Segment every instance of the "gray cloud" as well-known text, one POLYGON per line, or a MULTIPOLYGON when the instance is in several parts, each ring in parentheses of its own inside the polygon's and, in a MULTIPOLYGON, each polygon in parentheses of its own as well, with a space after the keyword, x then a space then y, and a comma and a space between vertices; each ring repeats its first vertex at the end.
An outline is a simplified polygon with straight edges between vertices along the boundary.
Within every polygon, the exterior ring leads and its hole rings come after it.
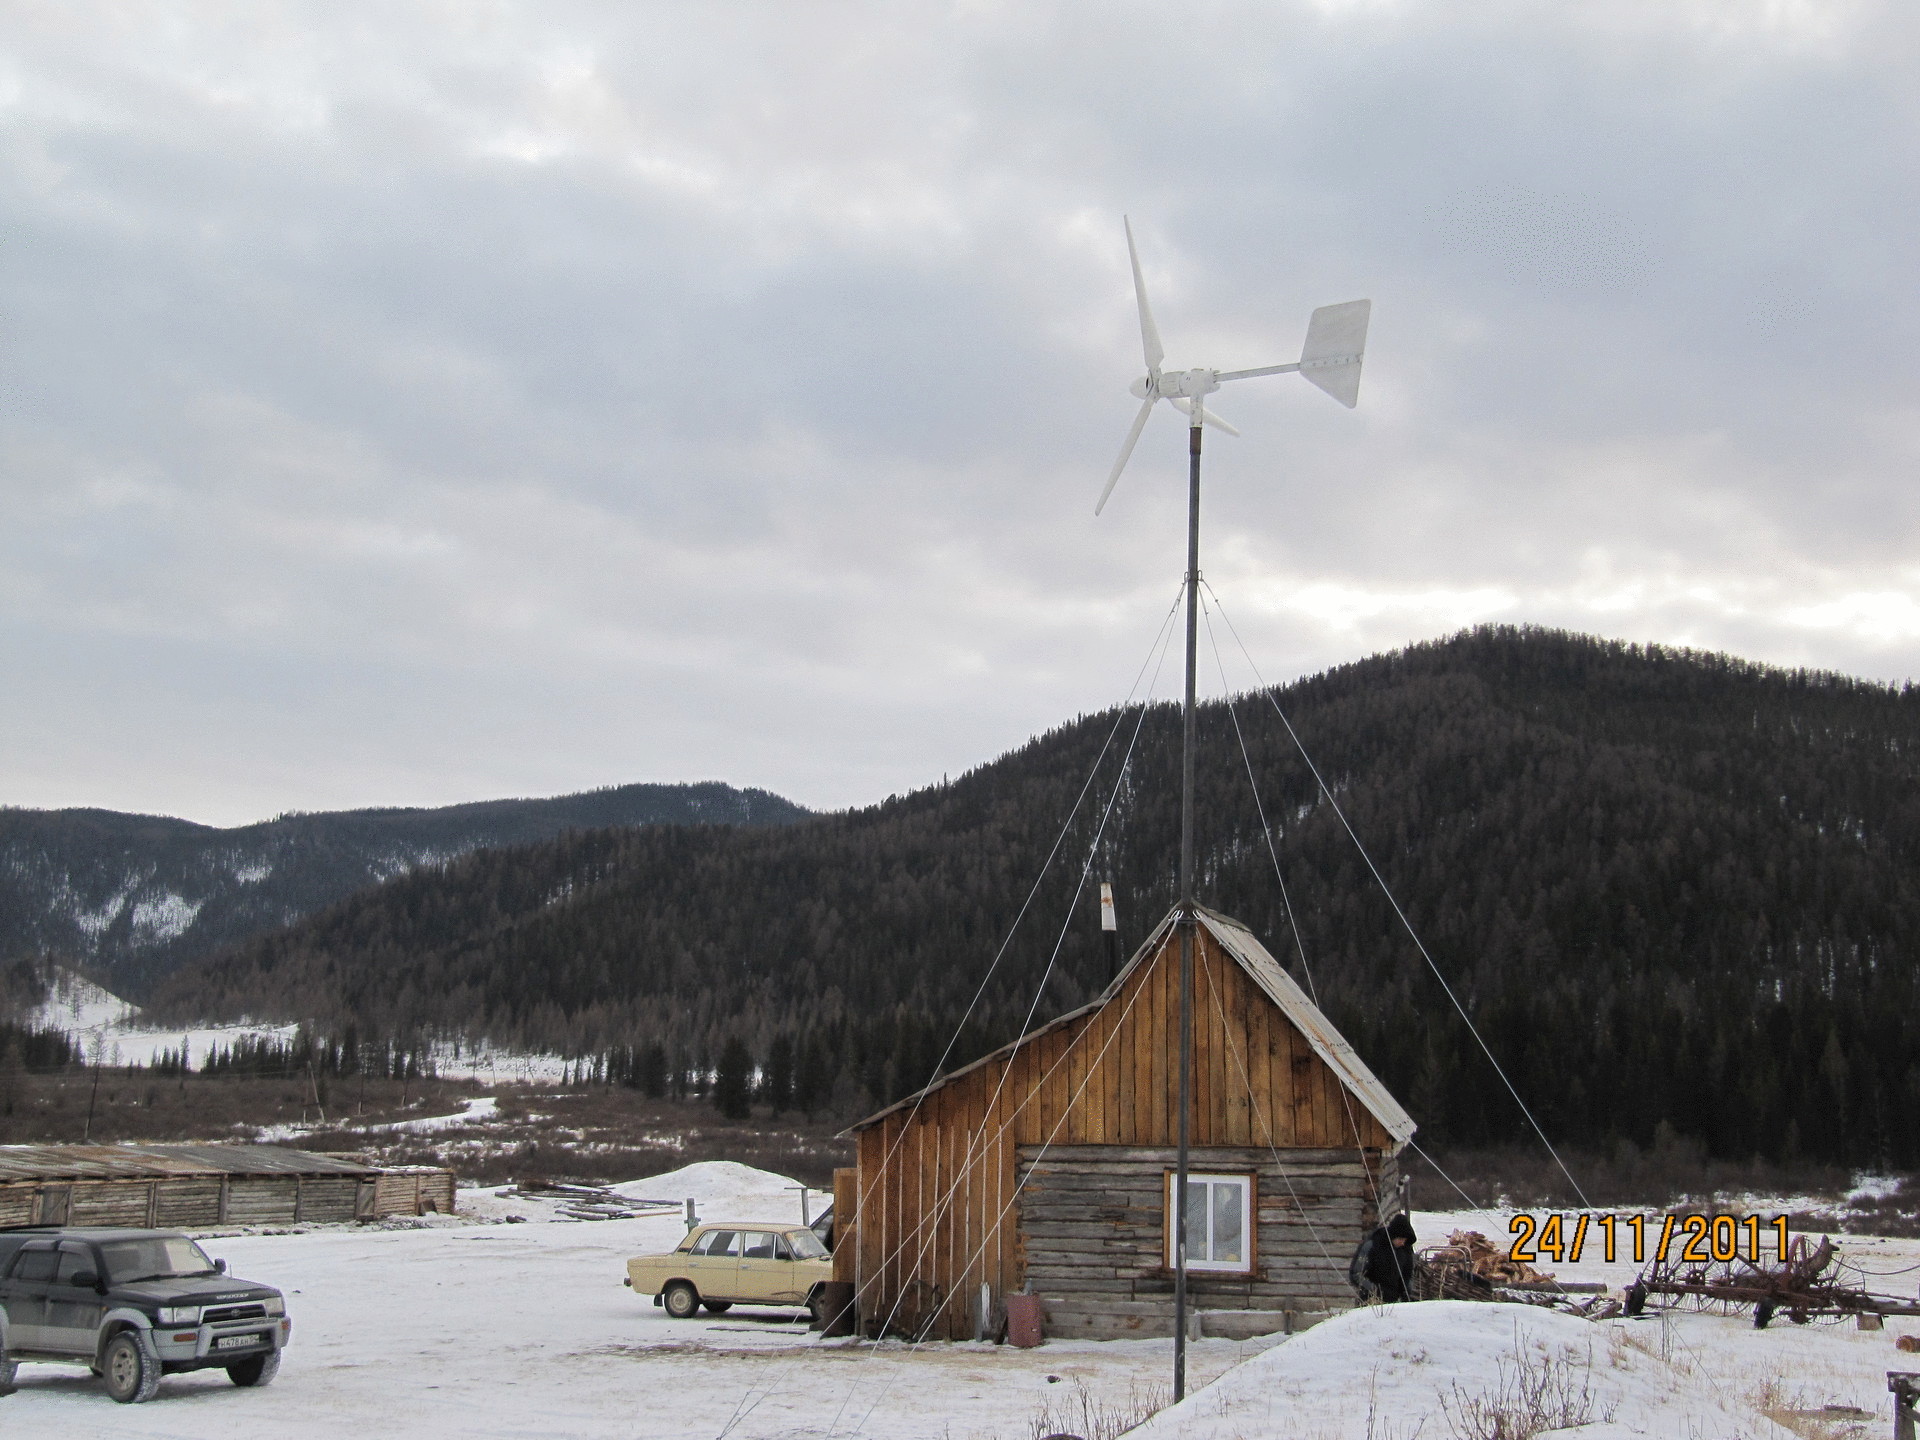
POLYGON ((1123 692, 1178 579, 1181 433, 1158 418, 1105 517, 1090 507, 1129 417, 1137 353, 1118 215, 1133 213, 1174 363, 1258 364, 1289 357, 1313 305, 1371 294, 1377 313, 1362 408, 1349 414, 1295 381, 1250 383, 1219 398, 1246 437, 1210 445, 1207 570, 1271 679, 1487 619, 1530 620, 1905 679, 1920 649, 1914 534, 1917 129, 1915 22, 1891 4, 1472 5, 1323 0, 1320 4, 651 7, 576 5, 20 7, 0 61, 0 387, 0 801, 147 808, 230 822, 297 806, 442 801, 630 780, 723 777, 827 805, 862 802, 961 769, 1123 692))

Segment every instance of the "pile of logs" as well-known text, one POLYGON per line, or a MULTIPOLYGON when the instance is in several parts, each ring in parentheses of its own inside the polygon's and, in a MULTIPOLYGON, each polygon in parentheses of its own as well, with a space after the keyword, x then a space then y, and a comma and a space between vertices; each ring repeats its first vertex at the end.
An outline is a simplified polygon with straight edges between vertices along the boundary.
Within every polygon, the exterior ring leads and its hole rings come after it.
POLYGON ((1504 1252, 1478 1231, 1455 1231, 1450 1234, 1446 1244, 1429 1248, 1422 1257, 1426 1264, 1439 1270, 1472 1276, 1491 1287, 1547 1281, 1554 1277, 1542 1273, 1526 1262, 1513 1258, 1510 1249, 1504 1252))
POLYGON ((1609 1297, 1603 1284, 1591 1282, 1563 1282, 1502 1250, 1477 1231, 1452 1232, 1446 1244, 1428 1248, 1418 1258, 1415 1279, 1415 1295, 1418 1300, 1443 1299, 1530 1304, 1588 1318, 1607 1318, 1621 1312, 1621 1301, 1609 1297))
POLYGON ((589 1221, 630 1218, 680 1209, 680 1202, 668 1200, 652 1200, 623 1196, 605 1187, 522 1178, 514 1187, 500 1193, 559 1202, 559 1214, 566 1218, 589 1221))

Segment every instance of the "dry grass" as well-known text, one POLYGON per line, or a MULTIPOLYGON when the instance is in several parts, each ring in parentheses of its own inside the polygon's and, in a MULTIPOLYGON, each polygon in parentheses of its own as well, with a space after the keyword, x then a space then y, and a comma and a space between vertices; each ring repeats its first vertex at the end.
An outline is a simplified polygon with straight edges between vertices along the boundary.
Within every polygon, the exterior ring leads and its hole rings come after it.
MULTIPOLYGON (((590 1087, 572 1092, 524 1086, 497 1089, 499 1121, 482 1126, 457 1127, 399 1140, 379 1152, 393 1163, 447 1164, 465 1179, 484 1184, 532 1179, 605 1183, 639 1179, 703 1160, 728 1160, 791 1176, 819 1188, 830 1188, 833 1168, 850 1163, 851 1147, 834 1139, 832 1124, 808 1124, 796 1116, 784 1124, 766 1120, 727 1121, 708 1104, 651 1099, 620 1087, 590 1087)), ((347 1131, 339 1139, 340 1148, 364 1148, 364 1141, 347 1131)))
POLYGON ((1516 1336, 1515 1352, 1498 1363, 1496 1383, 1487 1391, 1472 1394, 1456 1382, 1440 1402, 1454 1440, 1529 1440, 1543 1432, 1612 1420, 1611 1408, 1596 1415, 1591 1346, 1581 1359, 1525 1346, 1516 1336))
MULTIPOLYGON (((111 1067, 102 1069, 90 1134, 93 1141, 233 1141, 273 1126, 312 1127, 287 1144, 309 1150, 369 1154, 391 1163, 445 1164, 464 1180, 486 1184, 525 1179, 619 1182, 665 1172, 695 1161, 725 1159, 772 1170, 825 1189, 836 1166, 849 1163, 850 1148, 833 1138, 834 1126, 799 1119, 728 1122, 706 1103, 654 1100, 622 1087, 591 1086, 564 1092, 540 1085, 487 1087, 469 1080, 321 1080, 190 1075, 168 1079, 111 1067), (424 1134, 370 1134, 361 1127, 458 1112, 466 1099, 484 1092, 498 1096, 498 1123, 453 1127, 424 1134)), ((20 1081, 12 1115, 0 1113, 0 1143, 78 1143, 86 1132, 92 1073, 29 1076, 20 1081)))
MULTIPOLYGON (((1845 1168, 1810 1164, 1784 1165, 1758 1160, 1743 1163, 1709 1158, 1697 1143, 1669 1136, 1646 1150, 1623 1141, 1607 1152, 1569 1150, 1562 1153, 1592 1204, 1599 1207, 1662 1208, 1719 1194, 1843 1196, 1852 1182, 1845 1168)), ((1434 1159, 1477 1202, 1527 1208, 1573 1208, 1578 1202, 1560 1168, 1536 1147, 1509 1149, 1437 1150, 1434 1159)), ((1463 1203, 1451 1185, 1417 1155, 1402 1160, 1414 1182, 1417 1206, 1445 1210, 1463 1203)))
POLYGON ((1076 1378, 1061 1394, 1043 1400, 1027 1425, 1029 1440, 1044 1440, 1055 1435, 1070 1435, 1082 1440, 1115 1440, 1165 1408, 1171 1395, 1167 1387, 1130 1385, 1126 1400, 1114 1404, 1097 1398, 1082 1379, 1076 1378))
POLYGON ((1761 1382, 1748 1397, 1749 1403, 1762 1415, 1807 1440, 1861 1440, 1880 1431, 1880 1424, 1875 1418, 1850 1406, 1829 1403, 1803 1388, 1791 1387, 1781 1377, 1769 1377, 1761 1382))

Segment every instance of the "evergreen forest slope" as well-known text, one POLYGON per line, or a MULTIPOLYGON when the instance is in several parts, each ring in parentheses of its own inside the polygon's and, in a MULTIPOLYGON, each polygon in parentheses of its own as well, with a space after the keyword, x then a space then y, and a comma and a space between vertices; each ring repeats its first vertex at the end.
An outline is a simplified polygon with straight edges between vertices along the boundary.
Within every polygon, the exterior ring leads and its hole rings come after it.
POLYGON ((767 792, 708 783, 687 785, 636 784, 547 799, 508 799, 428 809, 378 809, 287 815, 259 824, 222 829, 176 819, 85 809, 46 811, 0 807, 0 961, 52 961, 93 973, 117 992, 138 998, 172 969, 298 919, 389 877, 486 847, 540 842, 570 829, 662 823, 790 823, 808 812, 767 792))
MULTIPOLYGON (((1920 691, 1536 629, 1495 628, 1368 659, 1275 691, 1427 947, 1549 1133, 1567 1144, 1649 1144, 1662 1125, 1725 1156, 1920 1165, 1920 788, 1920 691)), ((1019 1033, 1058 943, 1039 1020, 1095 994, 1109 973, 1091 886, 1074 898, 1082 874, 1115 882, 1126 943, 1135 944, 1175 899, 1178 712, 1149 708, 1121 776, 1138 711, 1082 717, 951 783, 791 827, 597 830, 421 870, 173 975, 161 1000, 181 1017, 283 1016, 367 1032, 483 1035, 682 1076, 734 1048, 797 1064, 806 1101, 853 1112, 924 1083, 964 1014, 953 1065, 1019 1033), (988 971, 1069 813, 1066 839, 997 967, 988 971)), ((1435 1140, 1463 1146, 1520 1139, 1524 1125, 1261 695, 1203 708, 1198 783, 1200 898, 1254 926, 1435 1140), (1312 971, 1302 970, 1235 734, 1237 714, 1312 971)))

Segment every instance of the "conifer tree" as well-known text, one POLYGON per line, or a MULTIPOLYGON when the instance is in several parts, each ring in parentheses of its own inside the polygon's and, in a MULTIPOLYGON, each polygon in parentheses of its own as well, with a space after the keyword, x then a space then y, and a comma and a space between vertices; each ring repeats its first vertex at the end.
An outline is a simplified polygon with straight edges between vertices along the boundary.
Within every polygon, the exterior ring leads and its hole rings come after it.
POLYGON ((737 1120, 748 1118, 751 1112, 750 1106, 753 1064, 751 1055, 744 1042, 736 1036, 730 1036, 721 1049, 714 1085, 714 1102, 726 1118, 737 1120))

